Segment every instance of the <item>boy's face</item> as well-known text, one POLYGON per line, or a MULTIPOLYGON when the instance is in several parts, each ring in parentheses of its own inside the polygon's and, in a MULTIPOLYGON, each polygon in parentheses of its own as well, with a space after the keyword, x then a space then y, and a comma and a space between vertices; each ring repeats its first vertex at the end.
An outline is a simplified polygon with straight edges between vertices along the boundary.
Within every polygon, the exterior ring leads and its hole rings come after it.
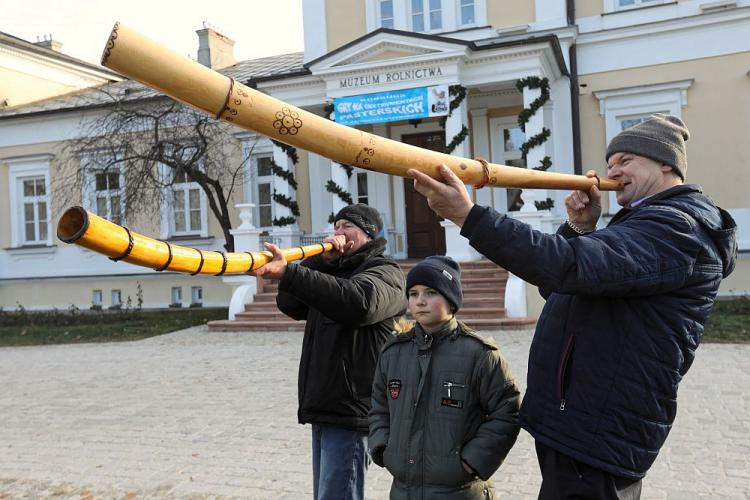
POLYGON ((411 315, 427 332, 441 325, 447 321, 453 316, 452 307, 442 294, 432 288, 422 285, 413 285, 408 292, 408 307, 411 315))

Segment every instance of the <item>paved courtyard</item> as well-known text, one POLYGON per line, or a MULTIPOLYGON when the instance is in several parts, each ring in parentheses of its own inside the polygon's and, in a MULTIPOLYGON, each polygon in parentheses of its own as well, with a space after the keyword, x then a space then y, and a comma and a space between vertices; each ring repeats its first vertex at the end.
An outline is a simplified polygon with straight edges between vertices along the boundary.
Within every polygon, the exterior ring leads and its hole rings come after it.
MULTIPOLYGON (((301 342, 301 333, 208 333, 204 326, 137 342, 0 349, 0 499, 45 497, 85 499, 102 498, 216 498, 311 499, 309 428, 296 424, 296 371, 301 342)), ((690 372, 681 386, 677 422, 662 452, 644 483, 643 499, 750 498, 750 346, 703 345, 690 372)), ((540 479, 530 437, 522 431, 519 441, 494 479, 501 497, 513 499, 534 498, 540 479)), ((509 360, 519 382, 524 386, 530 332, 493 332, 509 360)), ((368 476, 367 498, 388 498, 389 474, 373 465, 368 476)))

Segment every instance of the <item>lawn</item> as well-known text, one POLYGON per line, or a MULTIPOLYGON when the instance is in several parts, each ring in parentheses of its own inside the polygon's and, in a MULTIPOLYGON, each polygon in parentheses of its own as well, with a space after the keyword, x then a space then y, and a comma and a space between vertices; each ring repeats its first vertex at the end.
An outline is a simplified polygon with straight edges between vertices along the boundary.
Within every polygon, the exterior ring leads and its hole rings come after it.
POLYGON ((15 311, 0 311, 0 346, 14 346, 95 342, 132 341, 163 334, 198 325, 214 320, 227 318, 227 308, 202 308, 159 310, 130 310, 98 312, 81 311, 74 308, 66 311, 36 312, 27 312, 22 309, 15 311))
MULTIPOLYGON (((133 309, 119 311, 93 312, 76 310, 31 313, 23 310, 13 311, 0 311, 0 347, 13 346, 94 342, 132 341, 167 333, 227 317, 227 308, 196 308, 149 311, 133 309)), ((703 342, 728 343, 750 343, 750 298, 741 298, 734 300, 717 302, 706 325, 703 342)))
POLYGON ((733 300, 717 301, 711 313, 705 326, 703 342, 728 343, 750 343, 750 298, 746 297, 733 300))

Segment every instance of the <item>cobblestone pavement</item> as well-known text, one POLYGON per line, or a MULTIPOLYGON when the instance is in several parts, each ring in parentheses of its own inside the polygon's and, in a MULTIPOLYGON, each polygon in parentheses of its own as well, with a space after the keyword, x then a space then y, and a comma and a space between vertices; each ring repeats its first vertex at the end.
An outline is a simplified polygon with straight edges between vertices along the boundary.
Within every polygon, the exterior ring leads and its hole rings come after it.
MULTIPOLYGON (((209 333, 202 327, 136 342, 0 349, 0 498, 214 498, 311 499, 310 430, 296 423, 296 371, 301 342, 301 333, 209 333)), ((750 346, 704 344, 680 389, 677 424, 644 483, 643 499, 750 498, 750 346)), ((540 481, 531 439, 522 431, 519 441, 494 479, 503 498, 534 498, 540 481)), ((518 380, 523 386, 530 332, 493 332, 509 360, 518 380)), ((367 498, 386 499, 390 481, 388 473, 374 465, 368 474, 367 498)))

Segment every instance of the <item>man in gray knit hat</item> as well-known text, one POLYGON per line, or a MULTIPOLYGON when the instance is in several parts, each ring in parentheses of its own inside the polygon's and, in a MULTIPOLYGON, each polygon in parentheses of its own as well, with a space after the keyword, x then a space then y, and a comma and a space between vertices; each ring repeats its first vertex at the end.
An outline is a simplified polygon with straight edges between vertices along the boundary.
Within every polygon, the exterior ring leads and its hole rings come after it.
POLYGON ((440 167, 445 184, 412 170, 416 190, 426 196, 432 209, 462 227, 461 233, 478 252, 539 288, 546 301, 530 349, 526 389, 520 413, 520 426, 534 437, 542 478, 539 499, 594 499, 641 498, 641 482, 664 444, 675 418, 678 385, 692 363, 720 283, 733 270, 737 255, 736 226, 729 214, 715 205, 699 186, 684 183, 687 167, 685 143, 690 133, 678 117, 657 114, 620 133, 610 142, 606 153, 608 177, 622 182, 624 188, 616 194, 622 208, 605 228, 596 228, 602 209, 599 189, 572 192, 566 199, 568 218, 554 235, 538 232, 523 222, 472 203, 462 182, 446 167, 440 167))

